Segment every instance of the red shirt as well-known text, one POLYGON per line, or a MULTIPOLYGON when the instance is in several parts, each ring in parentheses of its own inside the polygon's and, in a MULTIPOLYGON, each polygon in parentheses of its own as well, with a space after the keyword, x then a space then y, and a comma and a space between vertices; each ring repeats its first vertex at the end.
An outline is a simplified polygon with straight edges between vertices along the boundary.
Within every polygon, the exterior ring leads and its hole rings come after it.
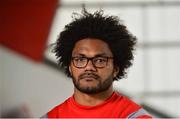
POLYGON ((107 99, 107 100, 100 104, 95 106, 84 106, 79 104, 74 100, 73 96, 69 98, 64 102, 53 109, 47 114, 48 118, 133 118, 137 117, 142 118, 151 118, 141 107, 127 98, 127 97, 117 94, 119 93, 114 92, 113 93, 110 98, 107 99))

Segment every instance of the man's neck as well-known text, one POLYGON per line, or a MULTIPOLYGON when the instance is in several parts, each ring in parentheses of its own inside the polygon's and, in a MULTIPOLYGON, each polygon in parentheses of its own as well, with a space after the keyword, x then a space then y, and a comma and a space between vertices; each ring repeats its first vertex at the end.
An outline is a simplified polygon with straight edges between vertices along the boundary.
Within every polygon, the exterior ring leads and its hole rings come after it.
POLYGON ((95 106, 102 103, 103 102, 111 96, 113 92, 113 88, 111 86, 109 89, 103 92, 102 92, 95 94, 88 94, 78 91, 80 90, 75 89, 74 92, 74 98, 77 103, 81 105, 88 106, 95 106))

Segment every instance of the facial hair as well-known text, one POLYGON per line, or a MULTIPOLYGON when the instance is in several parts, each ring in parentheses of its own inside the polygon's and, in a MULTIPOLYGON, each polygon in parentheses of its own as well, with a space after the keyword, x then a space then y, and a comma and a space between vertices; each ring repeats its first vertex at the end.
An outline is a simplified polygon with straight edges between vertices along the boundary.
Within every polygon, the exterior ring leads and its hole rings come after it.
POLYGON ((85 73, 81 75, 80 75, 77 80, 76 80, 74 76, 72 76, 73 82, 73 83, 75 87, 76 88, 80 91, 87 94, 95 94, 108 90, 111 86, 113 82, 113 76, 111 75, 103 81, 102 80, 99 76, 93 73, 85 73), (81 86, 80 81, 81 80, 87 76, 88 76, 88 75, 92 77, 96 80, 98 81, 98 84, 94 87, 85 86, 87 87, 84 86, 81 86))

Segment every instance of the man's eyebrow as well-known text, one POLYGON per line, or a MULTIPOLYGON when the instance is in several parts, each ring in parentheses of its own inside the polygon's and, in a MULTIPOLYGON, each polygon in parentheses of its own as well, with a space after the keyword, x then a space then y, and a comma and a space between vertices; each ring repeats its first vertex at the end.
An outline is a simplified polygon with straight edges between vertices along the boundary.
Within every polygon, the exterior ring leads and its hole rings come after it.
POLYGON ((79 53, 77 54, 73 55, 76 56, 86 57, 86 55, 84 54, 79 53))
MULTIPOLYGON (((95 57, 105 57, 109 56, 105 53, 101 53, 94 56, 95 57)), ((88 57, 84 54, 78 53, 80 54, 76 54, 73 56, 77 57, 76 56, 84 57, 88 57)))
POLYGON ((109 56, 105 53, 103 53, 95 55, 95 57, 104 57, 109 56))

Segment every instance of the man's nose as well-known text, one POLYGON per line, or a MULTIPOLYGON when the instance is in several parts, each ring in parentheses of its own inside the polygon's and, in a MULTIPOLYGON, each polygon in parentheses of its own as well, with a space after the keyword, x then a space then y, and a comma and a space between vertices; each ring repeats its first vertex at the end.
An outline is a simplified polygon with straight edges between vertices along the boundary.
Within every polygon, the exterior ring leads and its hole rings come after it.
POLYGON ((85 68, 87 70, 91 70, 96 71, 97 70, 92 61, 93 60, 89 60, 85 68))

